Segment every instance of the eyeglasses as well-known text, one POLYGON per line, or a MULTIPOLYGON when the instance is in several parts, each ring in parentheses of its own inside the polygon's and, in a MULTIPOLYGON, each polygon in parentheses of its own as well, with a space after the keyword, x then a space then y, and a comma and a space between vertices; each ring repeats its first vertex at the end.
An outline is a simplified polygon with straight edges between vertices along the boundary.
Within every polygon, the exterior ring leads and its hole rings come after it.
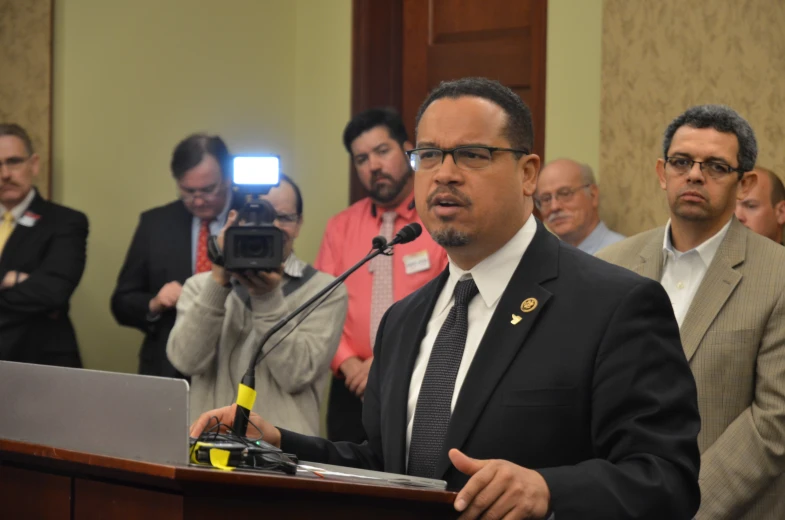
POLYGON ((276 214, 275 218, 280 224, 285 225, 291 225, 297 223, 301 216, 295 213, 289 214, 276 214))
POLYGON ((197 198, 204 200, 211 200, 219 194, 224 183, 218 183, 206 188, 186 188, 178 185, 180 197, 183 201, 191 202, 197 198))
POLYGON ((675 173, 682 176, 692 170, 694 164, 698 164, 702 173, 707 174, 715 180, 723 178, 732 172, 743 173, 742 169, 734 168, 726 163, 717 161, 696 161, 686 157, 665 157, 666 165, 675 173))
POLYGON ((550 206, 554 198, 558 202, 566 203, 572 200, 574 196, 579 190, 587 188, 591 186, 591 184, 585 184, 574 188, 562 188, 556 191, 554 195, 548 193, 538 197, 534 196, 534 201, 537 208, 541 210, 544 207, 550 206))
POLYGON ((0 169, 1 171, 4 164, 10 171, 14 171, 20 168, 30 157, 22 157, 15 156, 7 158, 5 161, 0 161, 0 169))
POLYGON ((460 146, 450 149, 428 148, 419 148, 407 151, 411 166, 414 171, 426 171, 439 167, 447 155, 451 155, 456 165, 462 168, 472 170, 479 170, 491 166, 494 152, 511 152, 520 155, 529 155, 528 149, 518 149, 478 146, 460 146))

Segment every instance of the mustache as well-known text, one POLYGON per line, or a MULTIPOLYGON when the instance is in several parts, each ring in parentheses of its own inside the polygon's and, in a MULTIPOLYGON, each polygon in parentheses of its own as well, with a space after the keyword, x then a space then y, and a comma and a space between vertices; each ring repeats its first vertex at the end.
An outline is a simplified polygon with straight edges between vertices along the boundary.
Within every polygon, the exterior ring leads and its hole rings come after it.
POLYGON ((547 223, 550 223, 559 218, 564 217, 568 217, 569 215, 570 214, 563 210, 558 210, 553 212, 549 215, 547 219, 547 223))
POLYGON ((461 202, 465 206, 473 205, 471 199, 453 186, 448 185, 446 186, 440 186, 428 195, 426 202, 428 207, 433 207, 433 200, 438 196, 445 194, 449 194, 461 202))

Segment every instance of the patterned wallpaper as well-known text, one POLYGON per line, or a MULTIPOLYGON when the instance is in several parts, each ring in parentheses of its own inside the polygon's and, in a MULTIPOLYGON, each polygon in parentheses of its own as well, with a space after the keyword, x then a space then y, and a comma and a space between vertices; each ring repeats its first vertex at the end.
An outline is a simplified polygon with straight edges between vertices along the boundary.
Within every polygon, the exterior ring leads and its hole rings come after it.
POLYGON ((600 179, 602 195, 602 216, 611 228, 630 235, 664 224, 669 216, 665 196, 657 183, 654 165, 661 152, 662 134, 670 121, 691 105, 707 103, 720 103, 730 105, 751 123, 759 142, 759 162, 784 176, 785 169, 785 0, 605 0, 603 8, 600 179))
POLYGON ((0 0, 0 72, 0 121, 19 123, 30 133, 34 147, 41 158, 41 169, 38 184, 39 189, 45 197, 49 197, 50 189, 51 92, 52 88, 51 68, 52 64, 52 18, 53 0, 0 0))

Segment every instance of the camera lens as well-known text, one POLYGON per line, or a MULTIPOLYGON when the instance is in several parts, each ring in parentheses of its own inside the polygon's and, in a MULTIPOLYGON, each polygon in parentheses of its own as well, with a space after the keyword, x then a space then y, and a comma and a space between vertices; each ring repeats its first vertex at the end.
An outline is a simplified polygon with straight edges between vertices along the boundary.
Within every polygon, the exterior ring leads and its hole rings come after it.
POLYGON ((237 243, 239 256, 246 258, 267 258, 270 254, 270 238, 265 236, 244 236, 242 237, 238 237, 237 243))

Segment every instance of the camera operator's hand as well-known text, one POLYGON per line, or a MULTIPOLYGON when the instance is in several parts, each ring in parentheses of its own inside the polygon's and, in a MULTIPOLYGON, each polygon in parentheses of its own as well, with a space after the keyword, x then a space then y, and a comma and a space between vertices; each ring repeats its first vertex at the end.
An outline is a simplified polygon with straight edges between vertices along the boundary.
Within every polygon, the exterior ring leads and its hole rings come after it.
MULTIPOLYGON (((224 238, 226 230, 236 222, 238 215, 237 211, 231 209, 228 214, 226 223, 220 232, 217 238, 217 244, 220 249, 223 250, 224 244, 224 238)), ((226 286, 230 280, 230 276, 223 267, 212 263, 212 276, 215 281, 222 286, 226 286)))
POLYGON ((283 266, 280 266, 276 271, 255 271, 247 270, 242 273, 232 273, 232 277, 238 280, 243 286, 247 288, 249 293, 253 296, 261 296, 274 290, 281 284, 283 273, 283 266))

